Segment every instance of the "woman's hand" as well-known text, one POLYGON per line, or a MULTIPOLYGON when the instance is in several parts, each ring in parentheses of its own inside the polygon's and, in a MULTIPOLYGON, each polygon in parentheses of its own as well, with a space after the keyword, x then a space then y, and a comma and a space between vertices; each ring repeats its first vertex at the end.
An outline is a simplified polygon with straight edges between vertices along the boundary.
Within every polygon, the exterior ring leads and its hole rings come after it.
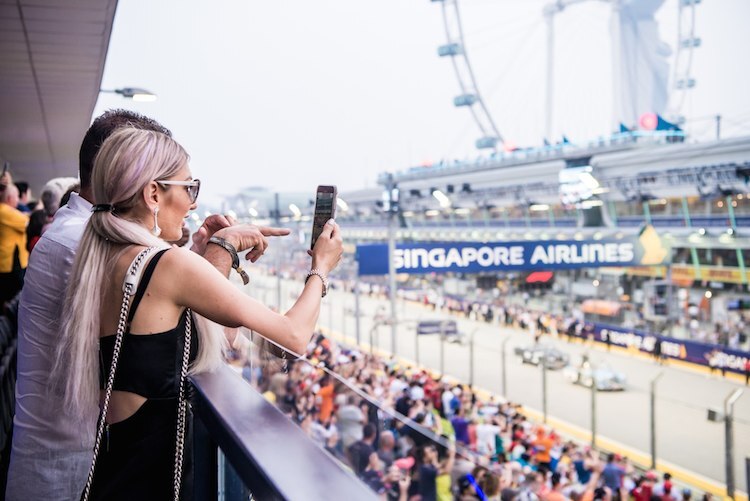
POLYGON ((246 255, 245 259, 255 263, 265 252, 269 245, 267 237, 284 236, 289 235, 290 230, 285 228, 279 228, 243 224, 239 225, 234 225, 220 229, 214 233, 215 236, 223 238, 235 246, 238 252, 249 250, 246 255))
POLYGON ((326 224, 315 244, 313 250, 308 252, 312 257, 312 268, 319 270, 327 276, 338 264, 343 254, 343 243, 340 228, 334 219, 330 219, 326 224))

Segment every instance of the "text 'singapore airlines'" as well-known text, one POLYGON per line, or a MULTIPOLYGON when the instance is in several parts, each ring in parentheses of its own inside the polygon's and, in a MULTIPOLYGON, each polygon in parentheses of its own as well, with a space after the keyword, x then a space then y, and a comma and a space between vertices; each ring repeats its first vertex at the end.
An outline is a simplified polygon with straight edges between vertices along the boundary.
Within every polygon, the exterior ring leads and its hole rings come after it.
POLYGON ((475 263, 482 267, 515 266, 519 267, 570 264, 596 264, 605 262, 609 264, 626 263, 632 262, 635 256, 634 246, 631 241, 621 243, 605 243, 561 244, 537 245, 533 247, 530 255, 525 255, 528 248, 518 245, 505 246, 501 245, 474 247, 451 247, 396 249, 394 257, 395 269, 404 271, 423 268, 465 268, 475 263))

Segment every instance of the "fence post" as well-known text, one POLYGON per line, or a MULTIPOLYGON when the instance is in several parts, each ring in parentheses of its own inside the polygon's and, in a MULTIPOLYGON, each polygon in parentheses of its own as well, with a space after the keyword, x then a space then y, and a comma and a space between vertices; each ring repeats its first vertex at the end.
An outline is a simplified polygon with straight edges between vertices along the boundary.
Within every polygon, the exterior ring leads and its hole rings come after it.
POLYGON ((651 464, 651 469, 656 469, 657 456, 656 447, 656 385, 659 379, 663 376, 663 372, 660 372, 650 383, 650 442, 651 464))
POLYGON ((419 344, 419 329, 418 324, 415 330, 415 360, 418 367, 420 365, 419 344))
POLYGON ((439 325, 440 325, 439 331, 440 339, 440 369, 441 377, 445 376, 444 365, 445 338, 444 329, 444 321, 441 320, 439 325))
POLYGON ((470 336, 469 343, 469 368, 470 372, 469 377, 469 384, 473 389, 474 381, 474 337, 476 330, 473 330, 470 336))
POLYGON ((511 338, 507 337, 503 341, 501 345, 502 369, 502 390, 503 396, 508 400, 507 385, 507 365, 506 348, 506 344, 511 338))
POLYGON ((744 391, 743 389, 737 388, 725 399, 725 454, 726 476, 726 495, 734 500, 735 494, 734 461, 734 447, 733 424, 733 419, 734 405, 744 391))
POLYGON ((543 417, 543 421, 546 425, 548 418, 547 395, 547 378, 546 355, 546 351, 542 357, 541 361, 542 379, 542 401, 543 417))
POLYGON ((358 348, 361 342, 360 335, 361 337, 360 324, 360 291, 359 268, 359 263, 357 260, 357 270, 355 273, 355 306, 354 310, 355 322, 355 329, 358 348))
POLYGON ((592 372, 591 398, 591 444, 592 448, 596 448, 596 395, 597 391, 595 378, 593 376, 593 370, 592 372))

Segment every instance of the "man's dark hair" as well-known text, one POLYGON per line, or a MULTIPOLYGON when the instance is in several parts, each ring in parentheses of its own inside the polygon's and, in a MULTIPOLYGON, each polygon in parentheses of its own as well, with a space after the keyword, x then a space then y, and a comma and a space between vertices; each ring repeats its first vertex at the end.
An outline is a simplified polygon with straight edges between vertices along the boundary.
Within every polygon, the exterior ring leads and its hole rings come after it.
POLYGON ((559 485, 561 481, 561 474, 557 472, 554 472, 551 476, 551 483, 553 487, 559 485))
POLYGON ((373 423, 369 423, 364 426, 363 431, 363 438, 366 439, 374 438, 376 435, 377 430, 374 424, 373 423))
POLYGON ((94 161, 95 157, 104 141, 117 129, 124 126, 132 126, 140 129, 156 131, 171 137, 171 132, 156 121, 133 111, 120 109, 106 111, 94 120, 83 139, 79 154, 79 172, 81 188, 85 189, 90 187, 94 161))
POLYGON ((77 183, 68 188, 68 189, 63 195, 60 200, 60 207, 66 206, 69 201, 70 197, 73 192, 77 192, 76 193, 80 191, 80 183, 77 183))

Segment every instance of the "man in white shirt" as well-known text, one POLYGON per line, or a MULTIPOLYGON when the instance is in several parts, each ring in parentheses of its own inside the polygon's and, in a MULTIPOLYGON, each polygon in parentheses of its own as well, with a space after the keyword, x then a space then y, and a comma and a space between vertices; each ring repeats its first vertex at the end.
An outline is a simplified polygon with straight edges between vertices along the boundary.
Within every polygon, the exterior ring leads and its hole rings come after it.
POLYGON ((338 420, 337 420, 339 432, 343 443, 344 450, 347 450, 350 445, 362 439, 363 435, 363 426, 365 422, 365 417, 361 409, 357 405, 357 398, 354 394, 347 397, 347 403, 339 409, 337 414, 338 420))
MULTIPOLYGON (((38 242, 30 259, 19 305, 17 386, 12 450, 5 498, 11 501, 26 501, 40 499, 47 501, 79 499, 92 461, 96 421, 99 409, 93 407, 85 422, 78 422, 65 413, 62 397, 50 391, 48 378, 54 362, 63 318, 62 306, 77 248, 90 215, 94 200, 91 183, 94 157, 105 139, 119 127, 128 126, 160 132, 171 136, 171 132, 152 119, 127 110, 110 110, 93 121, 82 142, 79 163, 81 185, 80 194, 73 193, 67 205, 57 211, 53 222, 38 242)), ((229 242, 240 252, 254 247, 255 258, 266 247, 265 236, 286 235, 288 231, 247 225, 233 226, 222 215, 207 219, 194 236, 194 250, 202 255, 226 276, 231 268, 232 257, 222 246, 206 244, 211 235, 216 234, 229 242)))
POLYGON ((501 430, 499 426, 493 422, 490 418, 485 417, 480 418, 480 422, 476 427, 477 452, 483 455, 490 457, 494 456, 496 452, 496 438, 499 434, 501 430))

